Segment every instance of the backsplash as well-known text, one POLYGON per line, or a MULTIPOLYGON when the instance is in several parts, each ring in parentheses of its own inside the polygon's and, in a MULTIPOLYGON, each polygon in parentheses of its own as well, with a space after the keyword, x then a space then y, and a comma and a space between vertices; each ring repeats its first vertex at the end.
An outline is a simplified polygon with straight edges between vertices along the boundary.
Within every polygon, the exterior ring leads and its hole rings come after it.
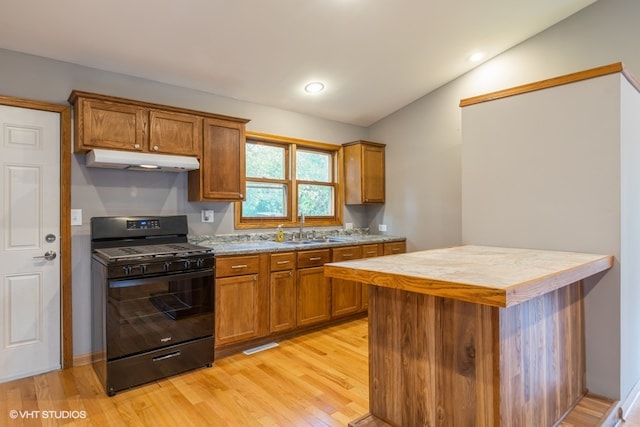
MULTIPOLYGON (((220 243, 254 242, 263 241, 275 241, 277 232, 249 233, 219 234, 220 235, 188 235, 188 241, 194 244, 201 244, 205 241, 207 244, 220 243)), ((369 234, 369 227, 365 228, 355 228, 350 230, 340 229, 304 229, 304 238, 311 237, 323 238, 332 237, 340 237, 361 236, 369 234)), ((284 231, 284 240, 292 240, 298 237, 299 230, 284 231)))

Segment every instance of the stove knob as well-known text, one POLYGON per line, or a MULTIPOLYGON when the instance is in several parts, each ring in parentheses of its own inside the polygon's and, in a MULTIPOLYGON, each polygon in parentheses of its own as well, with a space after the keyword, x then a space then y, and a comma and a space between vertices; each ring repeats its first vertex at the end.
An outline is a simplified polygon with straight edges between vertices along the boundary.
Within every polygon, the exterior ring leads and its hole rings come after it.
POLYGON ((141 274, 145 274, 147 271, 147 265, 141 265, 139 266, 140 272, 141 274))
POLYGON ((184 269, 186 269, 190 268, 191 261, 189 260, 185 260, 183 261, 184 269))
POLYGON ((200 258, 196 260, 196 267, 200 267, 199 268, 203 267, 204 263, 204 260, 200 258))
POLYGON ((124 275, 130 275, 131 273, 131 266, 127 265, 122 267, 124 275))
POLYGON ((166 260, 163 264, 162 268, 164 272, 168 272, 170 268, 171 263, 167 261, 166 260))

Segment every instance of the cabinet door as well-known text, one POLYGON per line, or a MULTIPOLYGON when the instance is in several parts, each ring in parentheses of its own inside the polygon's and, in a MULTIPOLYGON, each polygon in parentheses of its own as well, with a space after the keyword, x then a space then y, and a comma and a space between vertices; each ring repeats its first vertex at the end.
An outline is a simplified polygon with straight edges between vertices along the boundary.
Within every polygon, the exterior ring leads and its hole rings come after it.
POLYGON ((364 144, 362 148, 363 164, 363 177, 362 181, 363 191, 363 202, 368 203, 383 203, 385 200, 385 165, 384 148, 381 147, 364 144))
POLYGON ((308 268, 297 270, 297 325, 303 326, 330 320, 330 307, 331 289, 330 280, 324 276, 323 267, 308 268))
POLYGON ((272 333, 292 329, 296 326, 296 296, 295 277, 292 270, 275 272, 271 273, 270 278, 270 332, 272 333))
MULTIPOLYGON (((381 256, 383 252, 383 244, 372 244, 368 245, 362 245, 362 258, 369 258, 374 257, 381 256)), ((369 292, 369 285, 362 283, 362 293, 361 310, 364 311, 368 310, 369 292)))
POLYGON ((170 112, 155 110, 151 110, 149 114, 149 142, 148 151, 153 152, 169 154, 197 156, 200 157, 202 145, 202 126, 203 121, 202 117, 174 112, 170 112))
POLYGON ((367 141, 356 141, 343 144, 345 190, 345 203, 349 205, 353 204, 374 203, 385 203, 385 145, 378 143, 367 141))
POLYGON ((204 123, 203 153, 201 166, 199 170, 190 172, 189 177, 189 200, 212 200, 239 201, 244 199, 245 187, 245 165, 244 161, 245 143, 245 137, 244 124, 213 119, 206 119, 204 123))
MULTIPOLYGON (((355 281, 333 278, 331 281, 331 311, 332 317, 339 317, 358 312, 361 308, 362 292, 361 283, 355 281)), ((361 246, 351 246, 333 249, 332 262, 337 262, 357 259, 361 258, 361 246)))
POLYGON ((75 146, 75 152, 84 152, 94 148, 117 149, 139 151, 143 151, 146 134, 146 118, 147 110, 137 106, 94 100, 81 99, 75 105, 75 119, 79 121, 76 125, 75 146))
POLYGON ((222 278, 216 278, 215 289, 215 315, 216 319, 215 332, 215 344, 219 345, 232 343, 258 337, 260 332, 259 325, 259 301, 258 278, 257 274, 222 278))

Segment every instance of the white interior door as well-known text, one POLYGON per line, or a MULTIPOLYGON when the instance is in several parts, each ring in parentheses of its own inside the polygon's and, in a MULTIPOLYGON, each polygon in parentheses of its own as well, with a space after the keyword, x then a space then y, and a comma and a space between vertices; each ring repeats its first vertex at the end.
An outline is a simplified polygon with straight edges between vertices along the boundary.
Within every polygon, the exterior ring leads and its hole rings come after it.
POLYGON ((59 248, 60 244, 60 115, 57 113, 0 105, 0 198, 1 202, 0 221, 0 382, 61 368, 60 309, 61 305, 59 248))

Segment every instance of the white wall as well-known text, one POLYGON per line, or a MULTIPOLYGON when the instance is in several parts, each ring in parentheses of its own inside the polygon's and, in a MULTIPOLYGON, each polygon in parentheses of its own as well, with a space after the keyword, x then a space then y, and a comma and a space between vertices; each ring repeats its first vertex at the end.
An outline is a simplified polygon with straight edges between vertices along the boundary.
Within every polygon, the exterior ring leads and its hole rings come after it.
POLYGON ((640 155, 640 95, 624 78, 621 82, 621 182, 621 225, 622 229, 621 240, 621 289, 620 296, 621 306, 619 315, 621 327, 620 337, 621 343, 621 388, 623 392, 632 388, 640 378, 640 347, 638 343, 640 339, 640 311, 637 306, 640 301, 640 235, 640 155))
POLYGON ((464 107, 462 114, 462 243, 595 253, 616 256, 616 264, 597 285, 593 282, 586 286, 585 307, 587 386, 592 392, 611 397, 620 398, 620 305, 621 216, 620 187, 620 83, 621 75, 617 74, 464 107))

